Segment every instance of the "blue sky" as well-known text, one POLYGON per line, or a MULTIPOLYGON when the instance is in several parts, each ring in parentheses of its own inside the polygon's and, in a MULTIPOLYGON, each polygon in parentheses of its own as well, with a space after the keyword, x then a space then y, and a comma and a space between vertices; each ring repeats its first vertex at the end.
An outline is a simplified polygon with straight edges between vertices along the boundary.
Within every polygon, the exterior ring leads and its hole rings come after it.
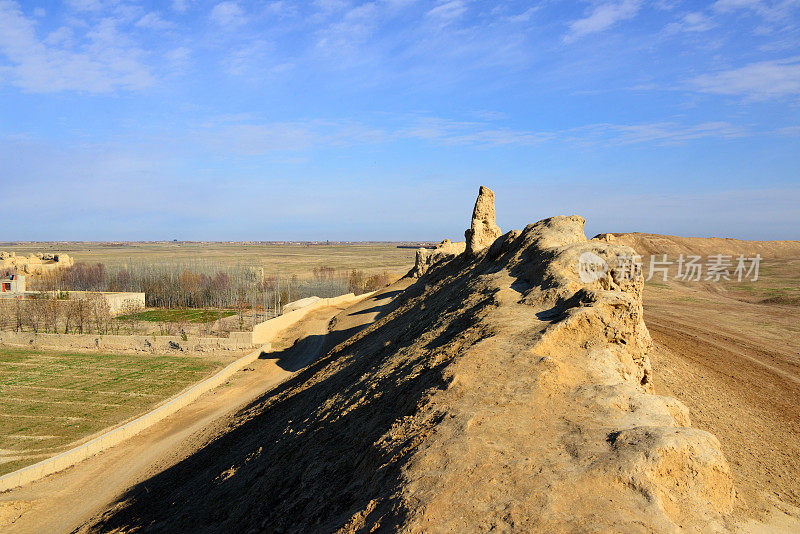
POLYGON ((506 231, 555 214, 580 214, 587 218, 587 233, 630 231, 756 239, 800 239, 800 0, 641 1, 637 0, 486 2, 462 0, 173 1, 71 0, 64 2, 0 0, 0 208, 4 220, 0 240, 277 240, 282 239, 381 240, 462 238, 479 184, 497 192, 498 223, 506 231))

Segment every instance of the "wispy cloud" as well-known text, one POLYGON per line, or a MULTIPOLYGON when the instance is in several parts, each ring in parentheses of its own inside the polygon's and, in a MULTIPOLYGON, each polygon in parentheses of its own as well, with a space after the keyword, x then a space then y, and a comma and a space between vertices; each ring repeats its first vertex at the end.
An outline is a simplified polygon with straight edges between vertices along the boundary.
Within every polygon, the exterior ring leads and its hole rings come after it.
POLYGON ((706 138, 710 139, 729 140, 757 134, 743 127, 722 121, 687 124, 676 121, 632 124, 599 123, 561 130, 537 131, 520 129, 499 125, 494 121, 467 121, 438 117, 405 117, 391 126, 344 120, 319 120, 260 123, 251 118, 226 117, 206 124, 196 135, 196 140, 213 150, 239 155, 254 156, 278 152, 297 152, 351 146, 384 144, 407 140, 413 140, 436 146, 488 149, 507 147, 528 147, 550 142, 580 146, 608 146, 632 144, 675 145, 706 138))
POLYGON ((620 144, 649 143, 658 145, 673 144, 679 144, 694 140, 706 138, 731 139, 745 137, 751 134, 744 128, 724 121, 708 122, 697 124, 684 124, 672 121, 626 125, 622 124, 609 124, 605 123, 589 125, 560 133, 561 137, 568 137, 570 133, 574 134, 573 141, 583 143, 620 144))
POLYGON ((471 146, 488 147, 537 144, 552 137, 550 133, 538 133, 501 127, 496 125, 478 121, 459 121, 450 119, 431 117, 424 117, 416 120, 409 126, 399 128, 392 136, 398 138, 410 138, 447 146, 471 146))
POLYGON ((568 32, 563 38, 564 42, 572 42, 584 36, 595 33, 607 30, 619 22, 630 19, 636 16, 642 6, 640 0, 619 0, 621 1, 603 3, 595 6, 589 15, 584 18, 576 20, 570 23, 568 32))
MULTIPOLYGON (((111 17, 104 18, 85 29, 84 37, 89 45, 78 48, 72 46, 71 34, 74 28, 64 28, 44 40, 38 38, 34 22, 24 16, 18 3, 8 0, 0 0, 0 56, 6 57, 6 64, 0 63, 0 76, 9 80, 14 85, 27 91, 40 93, 71 90, 95 93, 111 92, 118 88, 140 89, 153 85, 154 79, 149 69, 143 62, 144 50, 131 43, 118 29, 118 20, 111 17)), ((87 9, 93 8, 94 4, 82 2, 79 7, 87 9)))
POLYGON ((197 132, 194 136, 199 143, 213 150, 235 155, 255 156, 284 151, 292 152, 379 142, 387 140, 387 134, 383 130, 369 127, 363 124, 347 121, 316 121, 296 121, 265 123, 245 123, 227 122, 219 126, 213 125, 197 132))
POLYGON ((241 26, 246 22, 245 12, 236 1, 225 1, 217 4, 212 8, 209 17, 211 21, 224 28, 231 29, 241 26))
POLYGON ((434 7, 427 12, 427 18, 432 21, 439 27, 444 27, 458 20, 466 12, 467 8, 465 4, 462 0, 446 0, 440 2, 434 7))
POLYGON ((179 13, 185 13, 189 8, 192 3, 192 0, 173 0, 171 5, 173 10, 179 13))
POLYGON ((156 30, 167 30, 177 27, 174 23, 168 21, 162 18, 160 14, 156 12, 149 12, 138 20, 135 25, 140 28, 156 30))
POLYGON ((800 8, 800 3, 795 0, 718 0, 711 6, 718 12, 748 11, 769 19, 776 19, 783 18, 792 11, 800 8))
POLYGON ((99 11, 117 3, 115 0, 67 0, 66 4, 74 10, 82 12, 99 11))
POLYGON ((754 100, 763 100, 775 98, 793 97, 800 94, 800 56, 778 60, 757 62, 742 67, 699 76, 690 81, 690 85, 697 90, 708 93, 739 96, 754 100))
POLYGON ((316 47, 324 56, 335 57, 347 64, 356 62, 352 60, 358 56, 359 50, 375 31, 379 23, 380 11, 376 4, 370 2, 345 10, 340 17, 333 22, 319 30, 316 47))
POLYGON ((665 29, 666 33, 691 32, 703 32, 708 31, 716 27, 716 23, 701 12, 691 12, 683 15, 678 22, 674 22, 667 25, 665 29))

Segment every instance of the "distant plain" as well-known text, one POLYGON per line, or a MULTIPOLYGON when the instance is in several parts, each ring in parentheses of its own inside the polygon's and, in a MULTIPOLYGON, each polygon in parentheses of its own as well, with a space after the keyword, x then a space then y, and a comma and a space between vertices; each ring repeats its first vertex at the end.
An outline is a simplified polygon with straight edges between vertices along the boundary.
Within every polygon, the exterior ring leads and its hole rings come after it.
POLYGON ((14 252, 19 255, 60 252, 73 256, 76 262, 102 263, 111 268, 134 263, 146 263, 154 265, 179 264, 187 267, 216 265, 223 267, 240 265, 250 267, 263 267, 268 274, 279 273, 285 275, 304 275, 313 273, 314 268, 329 267, 337 271, 362 270, 368 273, 386 271, 403 275, 414 263, 415 249, 413 245, 403 244, 405 248, 397 248, 402 243, 296 243, 188 242, 136 242, 114 243, 92 242, 47 242, 13 243, 0 243, 0 250, 14 252))

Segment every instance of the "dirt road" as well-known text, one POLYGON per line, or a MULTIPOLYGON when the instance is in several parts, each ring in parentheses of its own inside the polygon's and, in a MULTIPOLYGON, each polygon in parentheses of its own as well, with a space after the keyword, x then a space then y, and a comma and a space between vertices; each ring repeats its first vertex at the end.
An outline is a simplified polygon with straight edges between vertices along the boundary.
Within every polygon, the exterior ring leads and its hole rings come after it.
POLYGON ((645 292, 645 320, 658 349, 651 357, 657 393, 677 397, 689 407, 693 425, 717 435, 733 472, 742 512, 762 518, 777 505, 796 514, 790 507, 800 506, 800 356, 798 352, 798 307, 742 302, 724 295, 677 287, 658 287, 645 292))
MULTIPOLYGON (((22 534, 70 532, 104 508, 127 489, 178 462, 224 431, 239 409, 270 390, 315 359, 326 344, 332 318, 344 311, 343 307, 326 307, 311 313, 298 325, 282 333, 280 338, 273 343, 272 351, 236 375, 227 383, 209 392, 190 405, 139 435, 72 468, 44 479, 0 495, 0 531, 11 531, 22 534)), ((331 335, 338 339, 372 321, 382 307, 392 299, 379 295, 357 305, 352 316, 345 312, 339 326, 331 335), (358 313, 369 308, 369 313, 358 313)))

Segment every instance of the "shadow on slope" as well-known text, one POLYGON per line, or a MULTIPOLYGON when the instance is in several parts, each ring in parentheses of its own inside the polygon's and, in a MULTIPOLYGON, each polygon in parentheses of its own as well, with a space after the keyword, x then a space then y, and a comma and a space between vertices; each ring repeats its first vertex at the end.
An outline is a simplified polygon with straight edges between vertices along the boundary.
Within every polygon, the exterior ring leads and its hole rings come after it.
MULTIPOLYGON (((269 531, 274 532, 329 531, 365 523, 388 528, 401 523, 406 513, 401 503, 402 469, 425 433, 447 415, 425 406, 425 399, 449 382, 445 369, 463 346, 485 337, 479 329, 470 330, 471 319, 491 300, 481 296, 466 310, 461 306, 475 291, 466 284, 473 273, 461 272, 463 261, 453 261, 439 272, 439 280, 450 278, 425 292, 424 284, 432 281, 417 282, 398 298, 393 310, 381 320, 359 332, 284 383, 240 411, 235 427, 176 465, 131 489, 120 501, 84 531, 121 530, 215 532, 269 531), (418 427, 399 435, 393 434, 393 425, 420 410, 429 410, 418 427)), ((322 340, 305 339, 278 355, 279 361, 297 361, 299 352, 322 340)))

